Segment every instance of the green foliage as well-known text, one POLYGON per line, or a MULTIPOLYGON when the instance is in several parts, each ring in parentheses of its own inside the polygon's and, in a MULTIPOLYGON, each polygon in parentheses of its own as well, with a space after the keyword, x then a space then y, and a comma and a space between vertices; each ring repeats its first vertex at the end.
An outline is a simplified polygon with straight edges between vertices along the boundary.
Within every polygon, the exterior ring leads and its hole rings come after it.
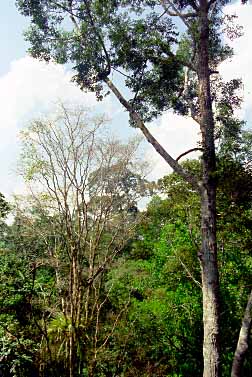
MULTIPOLYGON (((124 252, 106 272, 101 287, 101 297, 105 300, 101 320, 99 347, 109 334, 107 342, 98 353, 94 367, 95 376, 108 376, 112 373, 121 377, 164 376, 201 376, 202 360, 198 355, 202 338, 200 272, 197 262, 197 254, 200 247, 199 236, 199 197, 177 174, 172 174, 159 181, 158 187, 163 197, 154 196, 143 215, 134 235, 125 248, 124 252)), ((73 329, 68 317, 63 314, 60 301, 66 292, 68 270, 62 230, 58 225, 58 219, 29 201, 25 212, 17 206, 15 221, 8 227, 4 240, 5 249, 1 253, 0 318, 1 344, 2 348, 1 359, 4 376, 36 376, 39 369, 46 371, 48 375, 65 376, 67 372, 68 339, 73 329), (59 276, 63 285, 55 286, 55 259, 49 257, 52 250, 61 258, 59 276)), ((223 376, 228 376, 247 296, 251 287, 252 244, 251 231, 251 174, 244 156, 248 154, 241 148, 235 159, 219 157, 217 177, 218 185, 217 208, 219 261, 221 281, 222 313, 221 321, 222 331, 223 376)), ((88 329, 82 322, 78 330, 82 342, 78 350, 81 361, 78 375, 89 375, 94 356, 91 339, 94 333, 93 321, 88 329)), ((186 161, 185 168, 200 176, 200 165, 198 161, 186 161)), ((110 243, 111 237, 108 233, 103 236, 103 246, 110 243)), ((134 177, 129 186, 130 193, 138 183, 134 177)), ((249 373, 251 367, 249 359, 245 366, 245 373, 249 373)), ((244 141, 245 148, 249 149, 248 144, 244 141)), ((127 194, 127 186, 122 183, 127 194)))
MULTIPOLYGON (((31 44, 29 51, 35 58, 55 61, 61 64, 70 63, 75 74, 73 79, 81 89, 94 91, 100 101, 107 93, 104 89, 104 83, 111 73, 120 74, 131 97, 130 104, 141 116, 143 120, 148 121, 170 108, 183 115, 187 115, 191 112, 198 114, 198 98, 196 69, 197 65, 199 25, 198 17, 189 16, 185 22, 189 25, 186 35, 179 32, 178 28, 174 25, 170 16, 156 1, 139 0, 135 1, 115 1, 111 0, 101 1, 70 1, 60 0, 56 2, 40 0, 28 2, 24 0, 17 0, 17 6, 20 12, 31 19, 31 27, 26 33, 26 38, 31 44), (186 91, 184 88, 184 67, 191 69, 186 91)), ((220 1, 213 7, 211 15, 209 45, 210 68, 214 71, 220 62, 231 56, 232 52, 228 46, 224 45, 221 34, 223 21, 222 8, 226 1, 220 1)), ((180 10, 194 14, 195 10, 191 1, 172 1, 180 10)), ((234 84, 234 80, 230 83, 229 88, 234 84)), ((222 100, 219 109, 224 104, 222 100)))
POLYGON ((31 316, 32 281, 25 260, 17 257, 13 252, 2 250, 0 254, 0 271, 1 275, 0 292, 0 327, 1 351, 0 355, 1 365, 0 373, 7 377, 11 376, 15 376, 19 377, 36 375, 33 366, 33 356, 37 350, 36 340, 32 336, 36 335, 32 329, 31 316))
MULTIPOLYGON (((169 375, 194 376, 201 373, 201 362, 198 357, 200 345, 196 343, 201 338, 201 294, 199 285, 200 273, 195 257, 199 249, 199 200, 195 192, 174 173, 160 181, 162 192, 167 194, 166 200, 155 196, 149 205, 142 222, 138 228, 138 237, 131 243, 131 248, 125 256, 126 260, 117 270, 111 272, 111 283, 113 287, 111 298, 113 305, 118 306, 130 295, 131 299, 129 310, 118 326, 111 344, 112 351, 104 356, 103 365, 121 365, 118 369, 122 376, 140 375, 169 375)), ((232 359, 248 294, 251 289, 251 192, 250 185, 251 175, 249 169, 237 161, 221 159, 218 168, 218 186, 217 205, 219 263, 220 267, 222 307, 221 325, 222 333, 223 376, 229 376, 232 359), (240 187, 238 183, 240 179, 244 182, 240 187)), ((193 169, 198 174, 200 166, 197 161, 187 162, 187 170, 193 169)), ((246 361, 244 373, 249 375, 250 362, 246 361)))
POLYGON ((5 218, 10 211, 11 209, 10 205, 8 204, 3 195, 3 194, 0 193, 0 218, 3 219, 5 218))
POLYGON ((32 17, 32 25, 26 36, 32 46, 30 51, 33 56, 47 60, 52 59, 60 63, 72 62, 76 73, 75 80, 81 88, 87 88, 96 92, 98 98, 102 98, 102 80, 108 76, 112 69, 124 69, 130 77, 127 82, 127 86, 135 92, 142 91, 134 102, 137 109, 140 105, 140 97, 145 103, 141 108, 142 114, 150 107, 150 115, 158 112, 157 108, 168 108, 176 94, 180 80, 179 65, 172 53, 173 46, 176 42, 176 35, 172 23, 168 17, 159 17, 158 12, 154 11, 154 2, 118 2, 110 1, 102 2, 92 1, 75 4, 76 20, 79 28, 64 30, 65 19, 68 8, 62 0, 57 3, 39 1, 35 3, 30 3, 20 0, 16 3, 23 14, 32 17), (146 8, 148 15, 143 12, 143 3, 146 8), (150 92, 158 94, 154 97, 150 92), (163 99, 159 98, 163 91, 163 99), (109 39, 109 43, 104 42, 109 39))
MULTIPOLYGON (((183 224, 178 222, 176 225, 168 224, 164 226, 160 234, 152 239, 153 252, 148 258, 135 260, 129 259, 119 268, 111 273, 111 278, 109 282, 113 287, 111 294, 111 302, 117 306, 130 295, 131 299, 131 304, 127 315, 123 318, 115 332, 114 338, 112 342, 114 357, 123 358, 124 372, 123 376, 142 375, 147 376, 155 374, 156 376, 173 375, 185 372, 187 376, 197 375, 196 370, 200 370, 200 362, 196 351, 197 346, 194 342, 201 338, 201 327, 195 324, 200 322, 201 313, 200 300, 200 289, 190 278, 184 266, 192 271, 192 267, 197 278, 199 274, 195 261, 195 250, 189 232, 183 224), (125 351, 122 355, 123 347, 125 351)), ((148 231, 145 227, 141 232, 142 239, 148 236, 148 231)), ((141 240, 135 242, 133 248, 137 243, 141 240)), ((116 364, 115 358, 112 362, 116 364)))
MULTIPOLYGON (((202 360, 198 357, 202 333, 201 319, 202 315, 201 304, 200 273, 197 261, 197 254, 200 247, 199 200, 197 193, 176 174, 172 174, 159 181, 158 188, 164 197, 154 196, 137 226, 136 233, 128 243, 123 253, 105 274, 100 290, 105 301, 101 318, 99 347, 110 333, 106 344, 97 355, 94 371, 96 376, 107 376, 111 373, 122 377, 139 376, 201 376, 202 360)), ((62 230, 58 225, 58 219, 36 205, 30 200, 25 211, 17 207, 14 223, 8 227, 4 240, 5 249, 1 254, 0 308, 4 308, 0 314, 2 338, 2 352, 1 357, 4 373, 11 371, 10 376, 35 375, 45 364, 49 375, 67 376, 67 365, 68 339, 73 328, 69 319, 60 308, 60 301, 66 291, 68 270, 62 230), (59 276, 63 285, 55 286, 55 260, 49 256, 53 249, 61 261, 59 276)), ((216 178, 218 182, 217 207, 219 261, 221 282, 222 312, 221 322, 222 332, 223 376, 228 376, 247 296, 251 287, 251 221, 251 173, 246 159, 249 149, 248 142, 244 140, 238 152, 225 160, 220 153, 216 178)), ((81 343, 78 351, 82 361, 80 365, 84 375, 90 376, 90 366, 94 357, 91 339, 94 333, 94 322, 88 329, 81 323, 78 330, 81 335, 81 343)), ((122 188, 127 195, 137 187, 141 192, 141 182, 133 175, 129 183, 122 181, 122 188)), ((187 161, 183 164, 187 170, 200 175, 200 161, 187 161)), ((105 232, 101 240, 104 247, 111 242, 111 235, 105 232)), ((248 360, 244 371, 249 371, 251 366, 248 360)), ((108 191, 112 173, 108 172, 108 191)))
POLYGON ((33 368, 33 354, 36 350, 36 344, 32 340, 23 338, 22 334, 18 333, 18 337, 9 332, 10 333, 6 335, 1 329, 1 323, 0 326, 1 345, 0 362, 1 360, 0 373, 5 377, 12 377, 35 376, 35 371, 33 368))
POLYGON ((5 220, 7 216, 11 210, 11 207, 9 203, 5 200, 4 196, 0 193, 0 249, 5 246, 4 240, 4 236, 6 229, 7 226, 6 225, 5 220))

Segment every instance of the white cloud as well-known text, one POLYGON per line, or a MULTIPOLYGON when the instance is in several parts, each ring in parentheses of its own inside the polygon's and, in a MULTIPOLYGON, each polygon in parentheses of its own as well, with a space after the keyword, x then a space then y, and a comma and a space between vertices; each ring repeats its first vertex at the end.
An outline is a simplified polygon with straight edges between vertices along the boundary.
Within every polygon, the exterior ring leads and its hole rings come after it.
POLYGON ((81 104, 88 107, 96 105, 95 94, 81 92, 71 81, 71 74, 62 66, 50 63, 48 64, 35 60, 30 57, 25 57, 11 63, 9 72, 0 78, 0 133, 1 137, 0 146, 0 160, 1 182, 0 191, 7 195, 21 190, 22 186, 21 181, 15 174, 19 143, 18 142, 18 132, 30 119, 37 116, 43 112, 53 110, 53 107, 58 100, 74 103, 81 104))
POLYGON ((234 49, 234 55, 232 59, 221 64, 220 71, 223 77, 227 81, 236 78, 242 78, 244 89, 244 102, 242 108, 241 116, 248 121, 248 125, 250 125, 252 120, 252 56, 251 49, 252 27, 251 16, 252 4, 242 5, 238 1, 237 3, 229 5, 225 8, 225 13, 230 14, 237 14, 237 24, 243 26, 243 36, 232 41, 227 40, 228 44, 234 49))
POLYGON ((26 117, 28 113, 33 112, 37 109, 46 109, 56 102, 59 98, 64 101, 69 100, 81 102, 87 105, 95 105, 95 98, 93 94, 83 94, 74 84, 70 82, 71 78, 71 74, 65 70, 63 66, 57 65, 52 63, 48 64, 28 57, 25 57, 11 63, 10 71, 4 76, 0 78, 0 101, 2 109, 1 115, 3 111, 6 122, 0 126, 9 129, 9 122, 15 122, 16 125, 26 117))
MULTIPOLYGON (((152 124, 149 128, 152 133, 161 144, 173 158, 177 158, 182 153, 192 148, 197 147, 197 141, 199 141, 199 125, 191 119, 177 115, 172 112, 168 112, 161 117, 160 124, 152 124)), ((168 165, 157 153, 152 146, 147 148, 146 157, 153 167, 151 175, 150 174, 151 179, 157 179, 166 174, 171 172, 171 168, 168 165)), ((186 156, 186 158, 195 157, 197 153, 193 152, 186 156)))

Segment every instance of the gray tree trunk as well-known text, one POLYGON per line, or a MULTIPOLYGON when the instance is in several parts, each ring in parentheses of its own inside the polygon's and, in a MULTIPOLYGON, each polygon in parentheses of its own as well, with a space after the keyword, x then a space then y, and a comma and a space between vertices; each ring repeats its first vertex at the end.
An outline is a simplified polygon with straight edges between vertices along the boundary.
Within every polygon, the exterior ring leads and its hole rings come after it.
POLYGON ((208 3, 206 0, 200 0, 199 21, 198 67, 197 68, 199 83, 200 126, 201 128, 203 153, 202 160, 203 169, 201 187, 201 225, 202 243, 199 255, 202 277, 203 313, 203 321, 204 333, 203 348, 204 368, 203 377, 216 377, 220 376, 219 328, 219 281, 217 261, 216 230, 216 185, 214 176, 216 165, 214 139, 214 125, 210 87, 210 79, 208 49, 209 38, 208 3))
POLYGON ((201 0, 198 11, 199 19, 198 64, 197 69, 199 84, 199 91, 200 123, 202 138, 202 145, 203 155, 202 160, 203 170, 202 179, 199 185, 194 175, 193 177, 181 167, 156 140, 151 134, 145 126, 141 118, 133 109, 130 103, 124 98, 120 92, 108 78, 104 80, 121 103, 129 112, 139 128, 143 133, 147 140, 173 169, 177 173, 186 179, 194 188, 200 192, 201 200, 201 222, 202 244, 199 256, 202 274, 203 314, 203 321, 204 333, 203 348, 204 368, 203 377, 220 377, 219 328, 219 281, 217 259, 216 232, 216 185, 214 176, 216 168, 216 164, 214 138, 214 124, 210 86, 210 75, 208 51, 209 36, 208 13, 208 4, 207 0, 201 0))
POLYGON ((232 366, 231 377, 241 377, 242 368, 244 363, 245 358, 248 348, 248 344, 252 323, 252 290, 249 295, 242 323, 235 353, 232 366))

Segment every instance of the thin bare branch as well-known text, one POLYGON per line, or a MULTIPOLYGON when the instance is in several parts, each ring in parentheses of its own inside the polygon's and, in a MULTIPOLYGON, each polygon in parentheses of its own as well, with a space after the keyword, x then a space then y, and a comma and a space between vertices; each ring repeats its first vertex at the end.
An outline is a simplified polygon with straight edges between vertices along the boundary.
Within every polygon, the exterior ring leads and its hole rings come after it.
POLYGON ((194 147, 196 148, 192 148, 186 151, 179 155, 176 159, 176 161, 178 161, 183 157, 192 152, 199 151, 203 152, 203 149, 202 148, 194 147))

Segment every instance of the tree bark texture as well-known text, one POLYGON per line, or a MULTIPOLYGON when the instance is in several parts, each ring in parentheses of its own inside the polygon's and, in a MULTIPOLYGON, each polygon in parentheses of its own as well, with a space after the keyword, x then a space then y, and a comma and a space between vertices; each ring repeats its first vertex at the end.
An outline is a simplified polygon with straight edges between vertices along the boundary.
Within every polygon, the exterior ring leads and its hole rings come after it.
POLYGON ((252 323, 252 290, 249 295, 241 327, 238 341, 234 357, 232 366, 231 377, 241 377, 242 369, 247 351, 248 349, 248 344, 252 323))
POLYGON ((205 0, 200 0, 199 19, 198 69, 197 67, 199 86, 200 127, 201 127, 203 153, 202 158, 201 205, 201 228, 202 242, 201 251, 199 255, 202 277, 203 315, 204 339, 203 341, 204 377, 216 377, 220 376, 219 328, 219 281, 217 261, 216 230, 216 185, 214 176, 216 160, 215 157, 214 134, 214 125, 210 86, 210 81, 208 49, 209 38, 208 11, 208 2, 205 0))

